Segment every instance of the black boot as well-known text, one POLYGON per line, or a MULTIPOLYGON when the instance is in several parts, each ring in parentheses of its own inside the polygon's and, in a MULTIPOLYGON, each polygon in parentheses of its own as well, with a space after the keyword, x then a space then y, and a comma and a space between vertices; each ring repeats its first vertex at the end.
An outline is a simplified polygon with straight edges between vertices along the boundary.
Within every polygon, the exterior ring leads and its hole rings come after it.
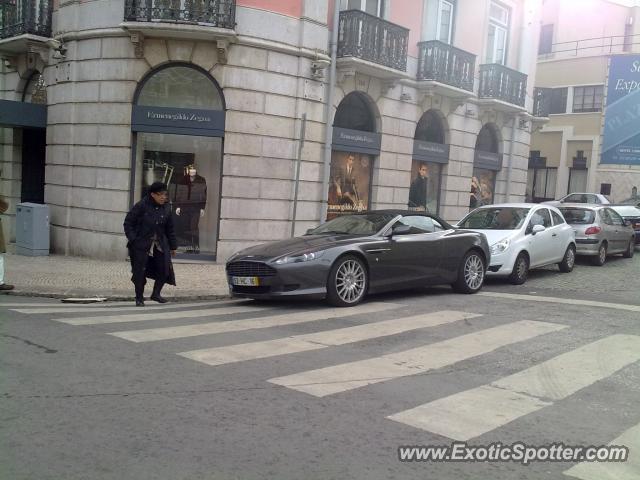
POLYGON ((164 284, 163 282, 156 281, 154 284, 153 292, 150 298, 150 299, 155 301, 159 303, 167 303, 168 301, 167 299, 163 298, 160 294, 162 288, 164 284))
POLYGON ((145 306, 144 301, 144 285, 138 286, 140 285, 136 285, 135 288, 135 302, 136 306, 144 307, 145 306))

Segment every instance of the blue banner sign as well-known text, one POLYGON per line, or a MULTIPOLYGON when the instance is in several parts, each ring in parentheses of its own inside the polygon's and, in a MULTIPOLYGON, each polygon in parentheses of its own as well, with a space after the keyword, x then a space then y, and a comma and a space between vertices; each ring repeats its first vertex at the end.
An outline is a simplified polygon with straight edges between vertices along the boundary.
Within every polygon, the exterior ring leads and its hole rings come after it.
POLYGON ((640 165, 640 56, 634 55, 611 56, 610 62, 607 95, 607 100, 604 114, 605 116, 601 160, 601 164, 613 164, 640 165))

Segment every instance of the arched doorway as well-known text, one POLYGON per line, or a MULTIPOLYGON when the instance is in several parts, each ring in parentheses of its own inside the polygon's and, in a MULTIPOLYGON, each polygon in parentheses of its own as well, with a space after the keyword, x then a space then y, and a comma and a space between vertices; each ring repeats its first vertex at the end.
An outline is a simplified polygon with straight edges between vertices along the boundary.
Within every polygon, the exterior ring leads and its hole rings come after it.
POLYGON ((373 101, 366 94, 359 92, 351 92, 342 100, 337 109, 333 125, 332 153, 327 215, 327 220, 341 214, 366 211, 370 208, 373 167, 375 158, 380 152, 380 134, 376 132, 377 116, 373 101))
POLYGON ((414 136, 414 141, 411 176, 411 181, 408 204, 409 210, 428 211, 432 213, 438 213, 441 184, 442 168, 449 162, 449 146, 446 141, 447 133, 446 120, 440 111, 430 110, 423 114, 417 125, 414 136))
MULTIPOLYGON (((44 204, 45 182, 46 135, 46 128, 37 128, 25 127, 22 131, 22 146, 21 150, 22 162, 21 201, 44 204)), ((22 96, 22 102, 42 106, 46 108, 47 100, 46 84, 42 73, 38 71, 33 71, 27 81, 22 96)))
POLYGON ((495 192, 496 178, 497 174, 502 168, 501 140, 498 127, 492 123, 488 123, 483 126, 476 139, 473 173, 471 184, 469 208, 474 208, 494 203, 495 199, 495 192))
POLYGON ((204 70, 189 64, 168 64, 149 73, 140 83, 135 95, 132 116, 133 145, 132 152, 133 158, 131 204, 140 199, 149 185, 155 181, 167 183, 178 242, 178 253, 184 258, 215 259, 219 224, 220 187, 221 183, 225 108, 224 96, 216 81, 204 70))

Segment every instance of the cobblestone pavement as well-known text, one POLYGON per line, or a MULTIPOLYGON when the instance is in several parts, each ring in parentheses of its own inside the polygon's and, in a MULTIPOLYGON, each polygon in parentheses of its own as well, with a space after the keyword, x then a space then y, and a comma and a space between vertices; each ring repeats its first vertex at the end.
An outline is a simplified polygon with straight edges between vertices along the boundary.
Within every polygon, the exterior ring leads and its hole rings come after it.
MULTIPOLYGON (((6 264, 5 281, 16 286, 12 294, 60 297, 78 297, 97 296, 115 299, 133 297, 133 286, 130 280, 130 264, 125 261, 104 261, 92 259, 54 255, 46 257, 32 257, 6 254, 6 264)), ((212 298, 229 296, 224 271, 224 265, 213 264, 174 263, 177 286, 167 285, 162 294, 172 299, 189 298, 212 298)), ((150 293, 151 285, 147 284, 147 289, 150 293)))
POLYGON ((591 265, 587 257, 578 257, 574 270, 568 274, 560 273, 558 267, 554 265, 530 271, 528 281, 523 286, 514 286, 502 279, 489 279, 485 287, 491 290, 509 291, 513 293, 534 293, 552 296, 566 296, 585 299, 596 298, 600 301, 615 301, 640 304, 640 247, 636 247, 635 256, 631 259, 626 259, 619 255, 608 257, 607 262, 601 267, 591 265))
MULTIPOLYGON (((12 294, 60 297, 85 296, 100 296, 112 299, 133 298, 133 289, 130 279, 129 263, 124 261, 104 261, 84 258, 53 255, 48 257, 31 257, 6 254, 6 282, 17 286, 12 294)), ((501 279, 488 279, 485 289, 517 293, 532 293, 588 299, 597 296, 599 300, 640 303, 640 248, 633 259, 625 259, 620 256, 610 257, 602 268, 593 266, 584 258, 579 258, 574 271, 568 275, 560 273, 556 265, 531 271, 526 285, 514 286, 501 279)), ((175 299, 224 297, 229 295, 223 265, 213 264, 174 263, 177 282, 177 287, 167 286, 163 292, 167 297, 175 299)))

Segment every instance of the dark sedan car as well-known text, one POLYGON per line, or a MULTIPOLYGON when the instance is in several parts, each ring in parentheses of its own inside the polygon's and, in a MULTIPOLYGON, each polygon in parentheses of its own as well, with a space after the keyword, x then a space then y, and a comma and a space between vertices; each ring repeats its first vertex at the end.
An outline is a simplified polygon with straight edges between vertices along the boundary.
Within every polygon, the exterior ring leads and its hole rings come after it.
POLYGON ((227 261, 226 270, 232 296, 253 298, 270 298, 288 296, 304 296, 325 298, 334 306, 352 306, 357 304, 369 293, 438 284, 451 284, 455 290, 465 293, 475 293, 482 287, 490 255, 486 238, 483 234, 454 228, 438 217, 424 213, 389 210, 382 210, 358 214, 340 216, 308 231, 304 236, 251 247, 235 254, 227 261))

